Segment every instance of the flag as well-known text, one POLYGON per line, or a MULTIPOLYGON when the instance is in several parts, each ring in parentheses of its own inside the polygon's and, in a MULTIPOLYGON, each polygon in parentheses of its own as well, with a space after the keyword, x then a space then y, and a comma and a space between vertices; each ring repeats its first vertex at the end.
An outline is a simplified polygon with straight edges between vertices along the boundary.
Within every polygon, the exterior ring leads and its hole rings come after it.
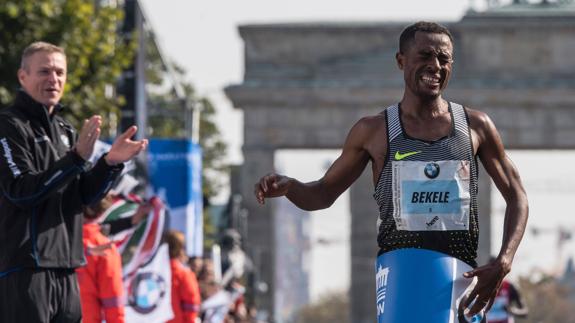
POLYGON ((124 283, 127 290, 127 302, 125 312, 126 323, 133 323, 148 322, 146 323, 166 322, 174 317, 171 302, 171 271, 169 263, 168 244, 162 244, 153 258, 149 263, 144 266, 137 269, 133 275, 124 283))
MULTIPOLYGON (((137 225, 127 230, 121 232, 110 237, 118 249, 122 257, 123 274, 125 278, 130 276, 141 266, 148 262, 156 252, 161 240, 165 222, 165 207, 162 201, 157 197, 151 197, 148 202, 154 207, 146 218, 137 225)), ((131 195, 127 197, 117 197, 112 206, 108 208, 100 218, 99 221, 104 223, 131 216, 135 213, 139 205, 142 201, 135 195, 131 195)))
MULTIPOLYGON (((168 248, 166 244, 160 245, 165 223, 166 209, 164 203, 157 197, 153 197, 148 200, 153 207, 151 212, 140 223, 133 227, 111 236, 121 255, 124 287, 128 296, 126 302, 126 322, 147 322, 152 323, 169 321, 173 316, 171 305, 171 275, 168 248)), ((108 222, 133 216, 142 201, 139 197, 132 195, 126 196, 117 196, 110 207, 100 216, 99 223, 108 222)))
POLYGON ((203 205, 201 176, 202 170, 202 151, 200 145, 189 140, 171 139, 151 139, 148 149, 148 155, 150 182, 156 195, 160 196, 169 205, 170 213, 170 228, 183 232, 186 237, 186 252, 188 256, 202 256, 203 250, 203 205))
POLYGON ((219 291, 202 302, 201 307, 201 312, 204 313, 203 318, 203 323, 223 323, 225 318, 227 314, 230 310, 232 306, 245 292, 245 288, 239 286, 234 288, 229 291, 225 289, 219 291))

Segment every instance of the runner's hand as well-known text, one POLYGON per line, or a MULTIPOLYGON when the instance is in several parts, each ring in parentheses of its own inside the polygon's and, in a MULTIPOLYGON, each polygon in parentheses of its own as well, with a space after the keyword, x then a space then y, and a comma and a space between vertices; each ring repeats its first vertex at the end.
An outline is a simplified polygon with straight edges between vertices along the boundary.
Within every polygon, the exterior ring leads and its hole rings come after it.
POLYGON ((271 198, 275 197, 284 196, 288 193, 289 188, 291 184, 291 178, 277 174, 271 173, 261 178, 255 185, 254 193, 259 204, 265 204, 265 198, 271 198))
POLYGON ((503 265, 497 261, 495 261, 477 268, 471 271, 464 273, 464 277, 469 278, 477 277, 477 283, 463 304, 466 309, 475 300, 472 307, 468 310, 466 310, 466 315, 471 317, 484 309, 486 313, 491 307, 504 278, 509 271, 504 269, 503 265))

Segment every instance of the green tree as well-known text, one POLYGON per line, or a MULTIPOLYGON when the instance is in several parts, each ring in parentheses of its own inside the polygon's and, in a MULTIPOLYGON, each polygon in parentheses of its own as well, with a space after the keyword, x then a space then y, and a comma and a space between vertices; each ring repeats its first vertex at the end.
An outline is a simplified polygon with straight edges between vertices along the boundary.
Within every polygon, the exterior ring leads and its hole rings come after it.
MULTIPOLYGON (((119 108, 125 100, 114 92, 115 86, 124 69, 132 65, 137 43, 136 34, 127 41, 118 31, 123 21, 123 8, 110 5, 116 1, 54 0, 0 0, 0 108, 11 104, 19 84, 16 76, 23 49, 32 42, 42 40, 61 46, 66 50, 68 69, 68 79, 62 103, 66 106, 67 117, 78 129, 84 119, 94 114, 101 114, 104 118, 102 138, 110 137, 117 126, 112 120, 119 120, 119 108)), ((147 30, 149 40, 146 44, 147 64, 146 78, 150 106, 160 108, 150 111, 149 130, 150 137, 161 137, 182 138, 186 136, 184 106, 165 83, 168 78, 166 63, 161 61, 152 32, 147 30)), ((227 166, 222 162, 226 147, 213 120, 215 109, 208 99, 197 96, 190 82, 180 82, 189 103, 202 111, 200 123, 200 144, 203 150, 203 194, 209 198, 215 195, 222 184, 217 179, 227 171, 227 166)), ((185 71, 173 63, 169 63, 178 78, 184 79, 185 71)))
MULTIPOLYGON (((227 147, 221 138, 219 130, 213 119, 215 115, 215 108, 208 99, 199 97, 195 93, 193 86, 189 83, 183 83, 183 88, 189 103, 196 109, 200 109, 200 126, 199 143, 202 149, 202 193, 206 201, 215 196, 223 184, 219 179, 229 171, 229 167, 223 162, 227 147)), ((187 137, 185 115, 191 111, 186 112, 186 105, 180 100, 176 99, 172 92, 164 90, 164 92, 155 93, 149 90, 148 101, 148 106, 153 107, 150 112, 148 120, 148 129, 149 137, 162 138, 183 138, 187 137)), ((212 221, 209 211, 204 210, 204 244, 206 248, 211 247, 215 241, 218 233, 212 221)), ((183 69, 176 67, 177 74, 182 77, 185 73, 183 69)))
POLYGON ((127 43, 118 33, 118 29, 123 19, 123 12, 122 8, 102 4, 98 1, 72 0, 0 0, 0 107, 9 105, 12 101, 16 90, 19 86, 16 75, 23 49, 32 42, 40 40, 49 42, 63 47, 66 51, 68 66, 68 79, 63 100, 67 117, 77 127, 81 126, 81 121, 94 114, 101 114, 105 119, 103 130, 104 137, 109 134, 110 123, 106 121, 118 114, 119 108, 123 101, 121 97, 114 95, 114 87, 124 68, 128 67, 133 59, 136 43, 134 38, 127 43))
POLYGON ((199 143, 202 149, 202 160, 203 168, 202 175, 203 195, 208 199, 215 196, 223 185, 218 179, 229 172, 229 166, 223 161, 226 153, 227 146, 223 141, 218 127, 214 120, 216 109, 209 99, 199 96, 190 82, 185 81, 186 70, 174 62, 162 62, 154 37, 153 33, 148 32, 146 45, 147 68, 146 73, 149 111, 148 126, 148 137, 163 138, 184 138, 188 135, 186 131, 186 117, 191 111, 186 111, 186 107, 200 110, 200 124, 199 143), (174 94, 173 86, 170 82, 179 82, 187 101, 187 105, 174 94), (168 75, 168 70, 172 71, 172 76, 168 75), (169 70, 165 64, 171 64, 169 70))
MULTIPOLYGON (((200 110, 200 124, 199 143, 202 149, 202 187, 203 195, 206 201, 215 196, 224 184, 219 180, 229 172, 229 166, 223 161, 227 147, 221 138, 220 132, 214 120, 216 111, 214 106, 207 98, 199 96, 190 82, 185 81, 186 70, 174 62, 164 62, 156 45, 155 36, 152 31, 146 31, 146 74, 147 104, 149 108, 148 115, 148 137, 163 138, 185 138, 189 136, 186 126, 186 118, 190 123, 191 108, 200 110), (174 89, 176 83, 181 87, 184 97, 178 98, 174 89)), ((209 209, 205 209, 203 216, 204 222, 204 248, 210 248, 217 239, 218 232, 212 220, 209 209)))

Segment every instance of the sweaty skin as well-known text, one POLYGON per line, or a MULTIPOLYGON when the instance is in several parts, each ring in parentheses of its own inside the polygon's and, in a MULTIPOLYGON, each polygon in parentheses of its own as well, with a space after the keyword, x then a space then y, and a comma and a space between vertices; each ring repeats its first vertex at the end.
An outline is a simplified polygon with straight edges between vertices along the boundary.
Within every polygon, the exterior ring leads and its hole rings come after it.
MULTIPOLYGON (((469 309, 467 314, 472 316, 484 308, 488 310, 491 306, 504 277, 510 271, 513 258, 524 233, 528 215, 528 207, 527 198, 517 170, 506 154, 499 134, 493 122, 485 113, 471 109, 467 109, 469 117, 473 150, 494 182, 507 204, 505 216, 502 246, 496 260, 464 274, 466 278, 478 277, 478 282, 468 298, 467 306, 475 299, 474 305, 469 309)), ((429 33, 417 31, 415 39, 404 53, 396 53, 397 66, 404 72, 405 89, 401 104, 401 120, 405 131, 411 137, 429 141, 435 141, 450 134, 452 122, 447 101, 442 98, 442 92, 446 88, 450 78, 453 60, 453 46, 448 36, 440 33, 429 33)), ((307 183, 303 183, 287 176, 271 173, 262 177, 255 185, 255 196, 260 204, 264 204, 266 198, 285 196, 298 207, 305 210, 315 210, 329 207, 361 174, 370 161, 375 185, 383 168, 387 149, 387 126, 384 114, 361 118, 351 129, 345 141, 342 152, 320 180, 307 183)))

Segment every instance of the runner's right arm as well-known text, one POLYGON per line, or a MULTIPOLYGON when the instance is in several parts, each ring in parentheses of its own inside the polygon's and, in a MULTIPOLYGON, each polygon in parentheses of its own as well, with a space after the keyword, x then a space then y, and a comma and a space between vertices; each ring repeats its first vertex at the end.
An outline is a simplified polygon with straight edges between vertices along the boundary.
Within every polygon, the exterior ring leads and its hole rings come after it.
POLYGON ((256 183, 254 192, 259 203, 264 204, 266 198, 285 196, 298 207, 305 210, 315 210, 327 208, 361 175, 371 157, 366 148, 367 144, 376 124, 368 117, 360 120, 353 126, 348 135, 341 154, 330 167, 322 178, 314 182, 303 183, 293 178, 273 173, 264 176, 256 183))

